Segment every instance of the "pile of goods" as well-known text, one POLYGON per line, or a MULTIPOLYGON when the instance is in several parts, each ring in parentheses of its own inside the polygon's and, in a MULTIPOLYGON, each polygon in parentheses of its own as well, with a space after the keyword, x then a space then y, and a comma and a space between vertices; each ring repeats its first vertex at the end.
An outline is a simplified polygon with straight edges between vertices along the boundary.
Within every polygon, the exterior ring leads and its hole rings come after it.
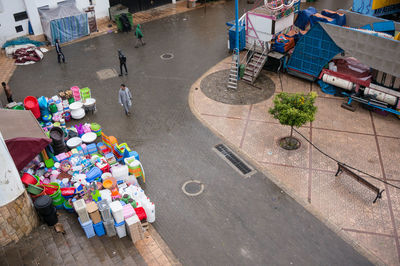
POLYGON ((49 51, 45 48, 40 48, 38 47, 44 45, 44 43, 32 40, 26 37, 20 37, 13 40, 8 41, 1 47, 5 49, 7 57, 14 57, 16 65, 25 65, 32 64, 39 61, 43 58, 43 53, 49 51))
POLYGON ((91 97, 91 91, 88 87, 80 89, 76 86, 75 86, 68 90, 59 92, 58 94, 49 98, 42 96, 38 98, 32 96, 28 96, 24 99, 23 106, 15 104, 9 107, 13 109, 24 110, 22 109, 30 110, 33 114, 41 123, 43 128, 47 127, 58 126, 73 119, 78 120, 83 118, 86 113, 93 113, 96 109, 96 100, 91 97))
POLYGON ((145 194, 138 182, 138 178, 145 182, 145 174, 137 152, 130 149, 126 143, 119 143, 115 137, 105 135, 98 123, 80 124, 69 128, 54 126, 48 131, 53 142, 24 169, 21 179, 32 199, 39 214, 48 225, 53 225, 57 222, 56 209, 62 209, 77 213, 79 221, 88 238, 96 235, 101 236, 103 235, 125 237, 128 233, 134 242, 143 239, 143 226, 155 221, 155 206, 145 194))

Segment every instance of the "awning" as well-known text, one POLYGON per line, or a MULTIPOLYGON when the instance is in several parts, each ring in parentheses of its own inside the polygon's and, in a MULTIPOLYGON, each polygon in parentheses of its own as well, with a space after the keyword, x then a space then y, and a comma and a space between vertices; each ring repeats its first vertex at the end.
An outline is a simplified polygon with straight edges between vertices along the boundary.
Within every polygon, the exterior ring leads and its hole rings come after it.
POLYGON ((21 170, 41 152, 51 141, 44 132, 36 119, 30 111, 24 110, 18 110, 0 109, 0 131, 2 134, 8 149, 19 172, 21 170))

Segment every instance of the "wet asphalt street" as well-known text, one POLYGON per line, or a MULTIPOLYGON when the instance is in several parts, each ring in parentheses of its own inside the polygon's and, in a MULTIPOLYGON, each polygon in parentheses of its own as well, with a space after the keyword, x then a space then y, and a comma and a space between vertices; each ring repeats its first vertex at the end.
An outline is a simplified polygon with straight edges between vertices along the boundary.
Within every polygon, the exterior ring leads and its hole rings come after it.
POLYGON ((245 180, 212 150, 215 145, 223 142, 194 117, 188 106, 188 94, 191 84, 207 70, 228 55, 225 22, 233 18, 233 1, 222 4, 207 7, 207 14, 201 9, 143 24, 146 46, 135 49, 133 34, 109 34, 67 46, 63 50, 68 63, 64 65, 58 65, 54 50, 46 54, 43 61, 33 65, 18 67, 10 82, 15 98, 21 100, 27 95, 42 96, 51 96, 61 89, 66 89, 74 85, 91 88, 93 97, 97 100, 98 113, 86 117, 83 121, 99 122, 106 134, 113 135, 121 142, 127 142, 130 147, 138 151, 146 172, 146 191, 156 206, 156 220, 154 226, 181 262, 186 265, 368 265, 369 261, 360 254, 263 175, 258 173, 245 180), (128 59, 128 76, 100 80, 95 72, 106 69, 118 69, 117 49, 122 49, 128 59), (123 82, 132 90, 134 99, 131 118, 125 116, 117 98, 119 85, 123 82), (201 195, 192 198, 185 195, 181 190, 182 183, 190 179, 197 179, 205 184, 205 190, 201 195), (160 55, 167 52, 174 53, 174 58, 167 61, 161 60, 160 55))

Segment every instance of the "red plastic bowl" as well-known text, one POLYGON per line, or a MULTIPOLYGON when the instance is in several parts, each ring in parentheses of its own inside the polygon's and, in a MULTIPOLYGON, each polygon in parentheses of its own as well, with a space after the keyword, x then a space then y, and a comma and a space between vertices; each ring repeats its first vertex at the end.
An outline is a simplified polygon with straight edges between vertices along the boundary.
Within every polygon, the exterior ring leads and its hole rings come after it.
POLYGON ((39 182, 38 181, 35 177, 28 173, 24 173, 21 178, 22 183, 26 186, 30 185, 28 184, 35 185, 39 182))

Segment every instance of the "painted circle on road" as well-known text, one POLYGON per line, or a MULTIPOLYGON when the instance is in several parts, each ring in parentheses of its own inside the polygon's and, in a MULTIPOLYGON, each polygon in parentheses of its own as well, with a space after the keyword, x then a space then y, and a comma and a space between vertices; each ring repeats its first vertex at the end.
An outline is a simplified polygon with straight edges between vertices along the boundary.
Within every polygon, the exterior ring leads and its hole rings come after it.
POLYGON ((174 56, 172 53, 165 53, 161 55, 160 58, 164 60, 169 60, 175 57, 174 56))
POLYGON ((186 181, 182 186, 182 190, 186 195, 191 196, 197 196, 201 194, 204 190, 204 184, 197 180, 188 180, 190 181, 186 181))

